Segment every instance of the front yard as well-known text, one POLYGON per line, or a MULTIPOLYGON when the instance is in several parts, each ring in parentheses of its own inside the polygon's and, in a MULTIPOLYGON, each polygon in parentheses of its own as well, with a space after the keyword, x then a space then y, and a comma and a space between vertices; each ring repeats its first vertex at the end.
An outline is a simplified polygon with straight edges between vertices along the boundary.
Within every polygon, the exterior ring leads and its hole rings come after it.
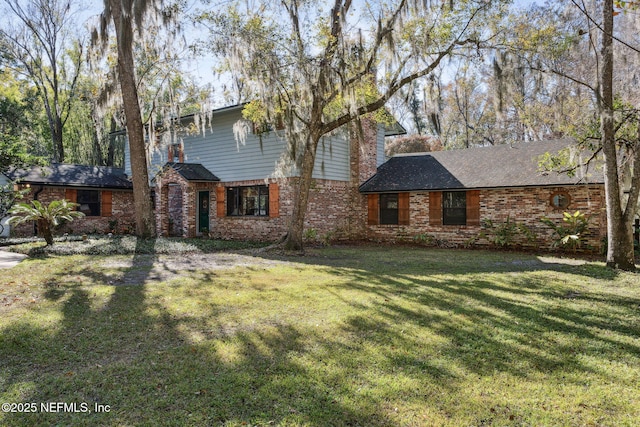
POLYGON ((116 255, 50 255, 26 260, 13 269, 0 271, 0 403, 13 403, 0 412, 0 424, 10 426, 58 425, 239 426, 299 425, 318 426, 602 425, 631 426, 640 423, 640 281, 638 275, 612 272, 599 263, 520 254, 399 247, 360 246, 314 249, 304 256, 251 255, 250 248, 210 253, 144 253, 116 255))

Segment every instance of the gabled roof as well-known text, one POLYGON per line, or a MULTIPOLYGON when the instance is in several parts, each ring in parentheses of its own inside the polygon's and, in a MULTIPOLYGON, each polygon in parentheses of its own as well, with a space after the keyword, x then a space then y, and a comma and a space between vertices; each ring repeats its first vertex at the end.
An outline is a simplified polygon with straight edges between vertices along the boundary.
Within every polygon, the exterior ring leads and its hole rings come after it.
MULTIPOLYGON (((547 152, 555 154, 573 144, 572 140, 552 140, 466 149, 402 155, 395 156, 380 166, 376 174, 360 186, 360 192, 367 193, 430 190, 445 190, 565 185, 604 182, 602 172, 591 166, 588 175, 571 177, 563 173, 538 171, 539 157, 547 152)), ((586 159, 587 155, 581 154, 586 159)))
POLYGON ((165 164, 165 167, 171 167, 178 173, 187 181, 199 181, 216 182, 221 180, 206 168, 202 164, 188 163, 184 163, 173 162, 165 164))
POLYGON ((48 166, 34 166, 28 169, 16 169, 6 172, 6 176, 11 180, 36 185, 49 185, 79 187, 91 187, 121 189, 132 189, 132 183, 124 173, 124 169, 104 166, 94 166, 63 164, 52 164, 48 166))

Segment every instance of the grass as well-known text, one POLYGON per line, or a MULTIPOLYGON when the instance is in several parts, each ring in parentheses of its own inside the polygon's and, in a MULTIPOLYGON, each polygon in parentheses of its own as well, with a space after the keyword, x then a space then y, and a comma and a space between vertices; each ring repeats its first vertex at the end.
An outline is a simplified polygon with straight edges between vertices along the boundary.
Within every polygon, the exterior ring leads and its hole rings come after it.
POLYGON ((140 254, 171 254, 210 253, 225 250, 237 250, 263 247, 264 243, 244 241, 231 241, 211 239, 168 238, 140 239, 134 236, 120 236, 108 237, 101 235, 90 235, 85 239, 81 236, 68 236, 55 238, 55 244, 48 247, 42 238, 10 238, 0 239, 0 246, 9 246, 12 251, 36 256, 47 255, 77 255, 81 254, 90 255, 140 254))
POLYGON ((102 256, 50 254, 25 261, 0 276, 0 402, 58 402, 87 404, 92 413, 0 413, 0 424, 9 426, 80 425, 371 426, 637 425, 640 420, 640 282, 637 275, 609 270, 603 264, 521 254, 362 246, 315 249, 303 257, 252 258, 255 262, 225 269, 213 269, 222 254, 212 254, 204 264, 176 269, 167 255, 145 254, 102 256), (93 413, 95 403, 110 405, 109 413, 93 413), (173 269, 171 275, 155 276, 156 268, 173 269))

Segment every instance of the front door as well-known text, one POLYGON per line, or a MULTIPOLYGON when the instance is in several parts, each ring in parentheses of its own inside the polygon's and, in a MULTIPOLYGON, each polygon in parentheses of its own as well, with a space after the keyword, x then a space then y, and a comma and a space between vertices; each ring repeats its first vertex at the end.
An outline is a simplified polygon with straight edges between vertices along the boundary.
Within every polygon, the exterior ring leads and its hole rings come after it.
POLYGON ((209 209, 210 191, 199 191, 198 194, 198 233, 209 233, 209 209))

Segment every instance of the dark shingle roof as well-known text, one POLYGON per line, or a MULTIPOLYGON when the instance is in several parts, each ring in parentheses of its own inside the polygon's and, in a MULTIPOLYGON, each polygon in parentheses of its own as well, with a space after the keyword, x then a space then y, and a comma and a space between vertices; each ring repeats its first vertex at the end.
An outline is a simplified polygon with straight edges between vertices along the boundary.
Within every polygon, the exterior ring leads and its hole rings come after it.
POLYGON ((602 172, 591 166, 588 176, 580 176, 580 172, 573 177, 555 172, 547 172, 543 173, 538 171, 538 160, 545 152, 556 153, 572 144, 568 139, 486 147, 395 156, 380 166, 376 174, 360 186, 360 191, 366 193, 429 190, 519 187, 565 185, 584 183, 604 183, 602 172))
POLYGON ((85 187, 111 188, 116 189, 132 189, 132 184, 124 172, 124 169, 104 166, 94 166, 63 164, 52 164, 48 166, 35 166, 28 169, 15 169, 6 173, 7 177, 14 181, 18 180, 22 183, 41 185, 52 185, 85 187))
POLYGON ((168 163, 164 166, 172 168, 188 181, 220 181, 220 179, 212 173, 206 168, 202 164, 186 163, 168 163))

